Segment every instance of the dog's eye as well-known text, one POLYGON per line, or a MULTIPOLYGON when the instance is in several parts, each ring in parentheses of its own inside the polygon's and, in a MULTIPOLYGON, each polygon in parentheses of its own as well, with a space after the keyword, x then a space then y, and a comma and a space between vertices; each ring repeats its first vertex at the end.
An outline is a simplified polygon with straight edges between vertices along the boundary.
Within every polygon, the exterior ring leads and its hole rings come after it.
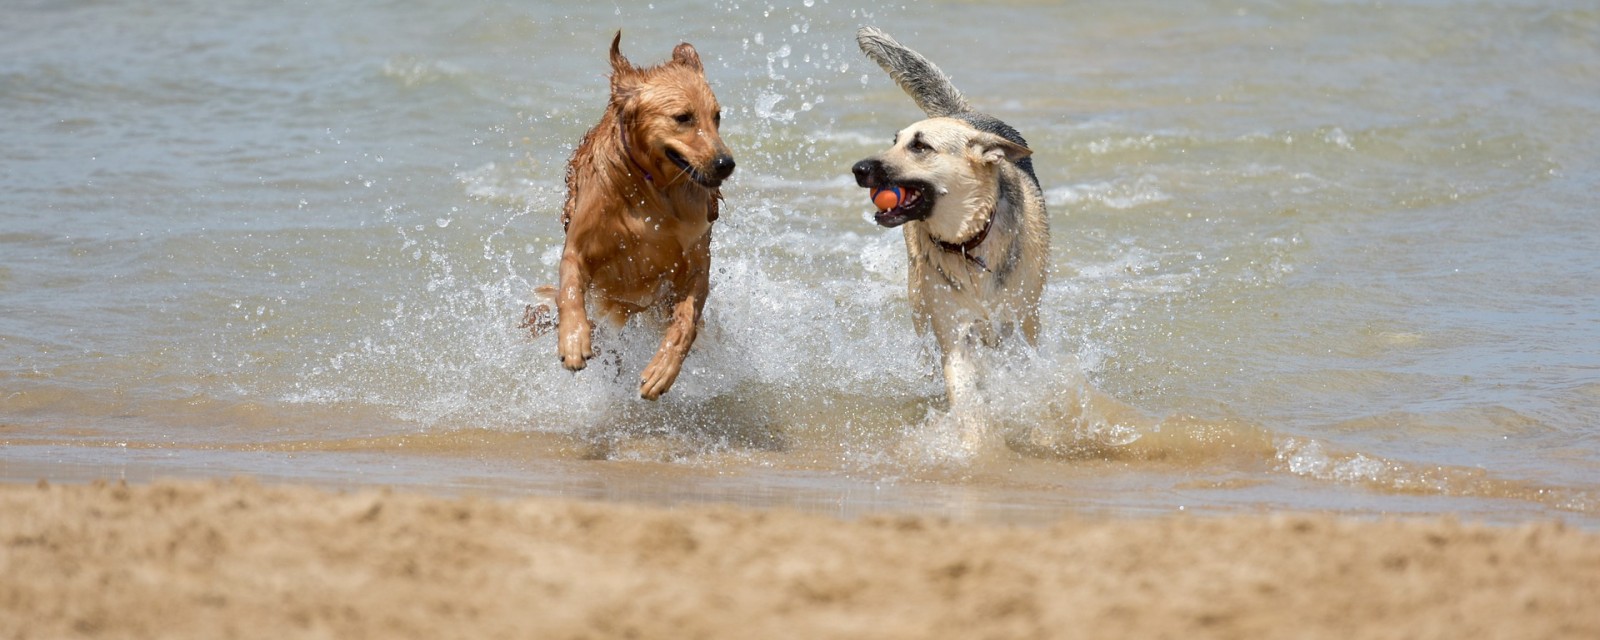
POLYGON ((933 150, 930 146, 923 142, 920 138, 916 138, 909 144, 907 149, 915 153, 925 153, 933 150))
POLYGON ((715 126, 719 127, 722 119, 722 115, 720 111, 714 112, 713 121, 715 126))
POLYGON ((675 115, 674 118, 677 123, 681 125, 686 125, 691 123, 693 119, 693 114, 685 112, 675 115))

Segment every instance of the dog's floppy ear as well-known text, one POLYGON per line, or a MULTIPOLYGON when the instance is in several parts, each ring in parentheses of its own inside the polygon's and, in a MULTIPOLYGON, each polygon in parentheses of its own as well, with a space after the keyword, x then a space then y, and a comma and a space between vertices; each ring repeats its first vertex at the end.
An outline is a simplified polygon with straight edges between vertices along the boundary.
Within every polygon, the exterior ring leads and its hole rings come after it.
POLYGON ((612 92, 614 96, 627 93, 632 89, 638 70, 628 59, 621 54, 620 47, 621 29, 616 34, 610 48, 610 63, 612 68, 611 83, 612 92))
POLYGON ((1013 142, 1001 136, 987 132, 980 132, 971 139, 970 144, 977 152, 983 162, 991 164, 996 163, 1003 159, 1015 162, 1032 155, 1031 149, 1013 142))
POLYGON ((687 66, 696 71, 704 71, 703 66, 700 58, 694 46, 687 42, 683 42, 676 46, 673 52, 673 60, 679 63, 687 66))

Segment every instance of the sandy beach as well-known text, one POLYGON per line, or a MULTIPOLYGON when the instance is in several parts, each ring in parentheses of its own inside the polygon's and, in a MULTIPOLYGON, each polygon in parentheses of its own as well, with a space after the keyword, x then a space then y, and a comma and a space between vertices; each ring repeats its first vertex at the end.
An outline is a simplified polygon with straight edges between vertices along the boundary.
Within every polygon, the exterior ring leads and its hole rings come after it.
POLYGON ((1043 528, 970 523, 913 516, 882 516, 853 521, 782 511, 710 506, 667 508, 549 499, 448 498, 376 489, 345 491, 221 481, 0 485, 0 638, 750 638, 1093 638, 1383 638, 1600 638, 1600 535, 1552 522, 1493 528, 1445 520, 1361 520, 1325 515, 1068 519, 1043 528))

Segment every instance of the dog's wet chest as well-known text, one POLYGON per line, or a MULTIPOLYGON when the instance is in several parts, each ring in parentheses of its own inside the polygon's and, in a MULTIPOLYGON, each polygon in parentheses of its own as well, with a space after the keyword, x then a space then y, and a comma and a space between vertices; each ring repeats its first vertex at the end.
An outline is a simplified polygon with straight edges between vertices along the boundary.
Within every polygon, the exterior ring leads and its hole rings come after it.
POLYGON ((678 247, 677 253, 687 253, 692 247, 696 246, 709 231, 711 226, 703 213, 699 215, 646 210, 641 212, 631 212, 627 226, 632 235, 644 244, 664 247, 678 247))
POLYGON ((630 212, 617 234, 610 239, 616 244, 611 247, 609 259, 596 267, 596 279, 608 282, 603 288, 615 299, 639 306, 647 306, 694 274, 697 261, 696 254, 701 251, 711 225, 705 221, 685 221, 668 214, 653 212, 630 212))

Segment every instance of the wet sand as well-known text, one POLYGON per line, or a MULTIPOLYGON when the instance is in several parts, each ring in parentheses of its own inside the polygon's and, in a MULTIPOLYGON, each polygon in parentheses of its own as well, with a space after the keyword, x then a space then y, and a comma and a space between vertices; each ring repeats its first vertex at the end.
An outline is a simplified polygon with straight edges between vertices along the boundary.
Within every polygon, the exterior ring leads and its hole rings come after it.
POLYGON ((1064 520, 1044 527, 973 523, 912 516, 882 516, 850 521, 784 511, 711 506, 664 508, 552 499, 449 498, 377 489, 341 492, 238 480, 75 485, 0 484, 0 637, 11 638, 752 638, 1092 638, 1600 637, 1600 535, 1551 522, 1491 527, 1440 520, 1374 521, 1321 514, 1064 520))

